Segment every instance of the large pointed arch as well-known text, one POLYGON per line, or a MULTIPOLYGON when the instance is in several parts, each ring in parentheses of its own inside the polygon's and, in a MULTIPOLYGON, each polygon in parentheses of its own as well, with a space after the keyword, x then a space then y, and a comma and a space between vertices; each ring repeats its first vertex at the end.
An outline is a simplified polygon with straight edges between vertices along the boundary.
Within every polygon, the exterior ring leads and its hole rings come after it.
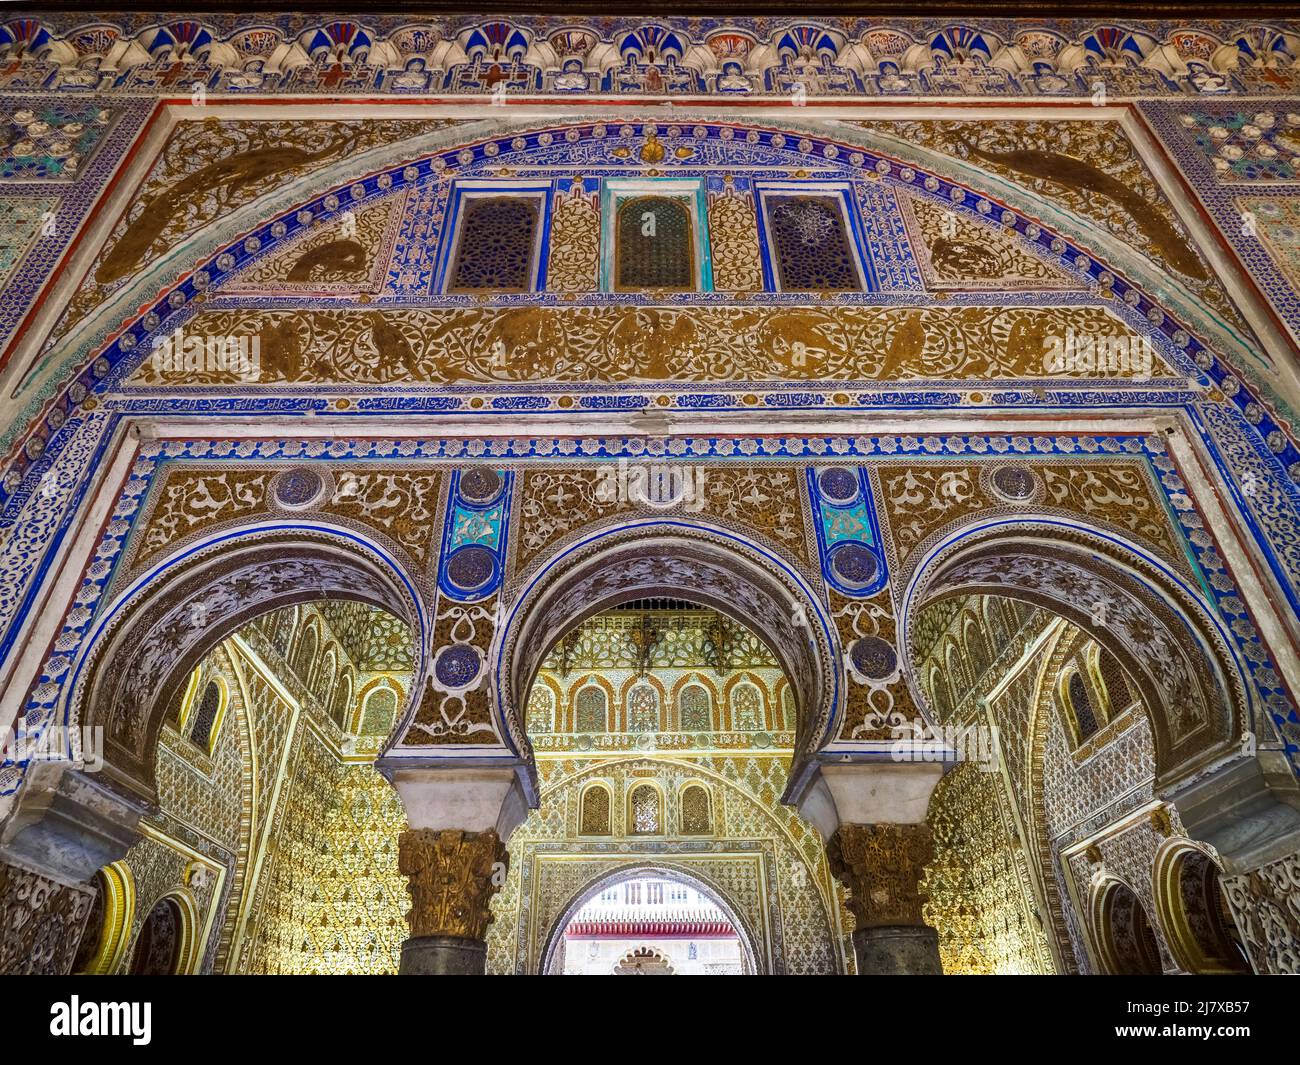
POLYGON ((735 533, 701 524, 648 520, 593 534, 566 548, 542 566, 508 612, 496 644, 495 692, 503 733, 511 737, 518 753, 530 761, 532 753, 524 734, 523 715, 527 697, 545 655, 565 630, 602 611, 635 599, 657 597, 685 598, 716 610, 754 631, 777 657, 794 691, 796 714, 796 759, 812 753, 833 734, 841 700, 838 640, 817 596, 791 563, 735 533))

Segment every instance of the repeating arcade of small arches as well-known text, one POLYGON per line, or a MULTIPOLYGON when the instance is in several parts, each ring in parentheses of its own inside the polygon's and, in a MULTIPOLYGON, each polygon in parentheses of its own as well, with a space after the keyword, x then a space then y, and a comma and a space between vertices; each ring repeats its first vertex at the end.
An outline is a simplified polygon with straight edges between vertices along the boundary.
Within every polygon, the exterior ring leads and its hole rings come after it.
POLYGON ((315 699, 344 731, 358 735, 387 735, 405 695, 397 683, 385 677, 372 680, 359 690, 359 671, 321 613, 309 604, 272 612, 253 623, 301 686, 298 695, 315 699))
POLYGON ((681 784, 675 805, 665 802, 665 795, 657 782, 635 778, 628 782, 622 807, 616 800, 615 786, 604 780, 591 781, 579 791, 577 821, 580 835, 597 837, 677 835, 687 837, 705 837, 714 835, 716 820, 714 792, 704 783, 692 780, 681 784), (625 813, 621 825, 616 818, 620 808, 625 813))
POLYGON ((977 690, 1011 640, 1034 616, 1033 609, 1016 601, 998 596, 977 596, 967 600, 938 635, 932 648, 923 661, 921 671, 935 713, 940 721, 946 721, 977 690))
POLYGON ((787 681, 782 676, 773 683, 756 673, 739 672, 729 677, 719 688, 706 673, 687 673, 668 690, 658 676, 630 677, 617 688, 601 673, 573 674, 564 681, 547 671, 539 676, 529 697, 526 728, 532 733, 669 732, 778 732, 794 728, 793 701, 787 681))
POLYGON ((1219 867, 1206 851, 1186 840, 1170 839, 1159 849, 1152 872, 1152 896, 1156 910, 1149 913, 1136 892, 1125 881, 1103 874, 1092 886, 1089 897, 1088 926, 1102 971, 1113 975, 1147 976, 1164 974, 1167 965, 1159 944, 1163 942, 1177 971, 1195 974, 1246 974, 1252 971, 1242 940, 1229 909, 1219 867))
MULTIPOLYGON (((988 691, 989 676, 1012 637, 1026 625, 1037 625, 1035 609, 1002 596, 971 596, 947 623, 922 665, 922 673, 939 721, 946 721, 965 704, 968 698, 988 691)), ((1134 705, 1138 697, 1115 656, 1090 640, 1064 665, 1057 683, 1056 704, 1076 749, 1134 705)))

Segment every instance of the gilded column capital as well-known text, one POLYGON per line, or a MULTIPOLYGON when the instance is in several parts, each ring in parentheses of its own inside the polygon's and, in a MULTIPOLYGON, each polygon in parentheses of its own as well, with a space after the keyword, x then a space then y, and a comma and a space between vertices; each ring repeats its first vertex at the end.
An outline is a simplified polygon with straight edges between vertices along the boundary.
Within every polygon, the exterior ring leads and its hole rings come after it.
POLYGON ((873 927, 923 925, 921 884, 926 864, 934 857, 931 830, 927 824, 842 824, 827 843, 827 852, 831 873, 849 889, 848 905, 860 930, 873 927))
POLYGON ((408 918, 412 937, 453 937, 483 941, 492 918, 489 910, 490 899, 501 885, 508 862, 507 850, 493 829, 477 833, 458 830, 437 830, 425 828, 404 831, 399 838, 399 871, 408 877, 412 905, 408 918))

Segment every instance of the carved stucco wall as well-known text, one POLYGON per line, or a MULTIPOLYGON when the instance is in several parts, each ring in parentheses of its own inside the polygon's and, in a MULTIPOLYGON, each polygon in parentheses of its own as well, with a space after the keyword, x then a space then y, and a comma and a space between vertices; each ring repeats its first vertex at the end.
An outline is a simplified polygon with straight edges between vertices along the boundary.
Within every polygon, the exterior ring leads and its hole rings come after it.
POLYGON ((266 884, 253 922, 252 943, 243 971, 251 973, 335 974, 396 973, 401 941, 407 937, 408 884, 397 868, 397 837, 407 824, 397 792, 368 764, 345 764, 312 725, 300 730, 285 781, 284 812, 262 875, 266 884))
MULTIPOLYGON (((1089 931, 1088 902, 1093 880, 1119 879, 1133 889, 1152 927, 1167 972, 1178 969, 1158 915, 1153 872, 1157 851, 1168 838, 1186 837, 1176 811, 1155 800, 1155 755, 1150 724, 1140 706, 1119 714, 1076 750, 1054 692, 1062 669, 1087 645, 1085 640, 1041 611, 1022 610, 1013 615, 979 597, 929 611, 922 632, 930 651, 922 676, 937 662, 956 680, 957 706, 948 723, 990 722, 998 727, 1001 764, 997 773, 982 773, 976 765, 963 765, 939 785, 928 815, 936 837, 936 857, 929 870, 927 918, 939 929, 946 972, 1008 970, 1017 964, 1095 972, 1100 967, 1089 931), (961 638, 968 619, 978 619, 986 631, 991 617, 995 627, 1016 618, 1022 623, 1018 632, 995 631, 1003 639, 996 659, 973 655, 961 638), (1028 937, 1018 936, 1026 911, 1033 919, 1028 937), (945 654, 950 642, 959 650, 953 671, 945 654)), ((1248 876, 1224 878, 1229 905, 1257 972, 1293 971, 1300 953, 1300 891, 1294 858, 1286 858, 1248 876)))
POLYGON ((852 923, 841 907, 841 889, 829 874, 820 837, 790 809, 779 804, 788 768, 788 755, 717 756, 614 760, 573 758, 541 760, 542 806, 531 814, 510 841, 510 870, 504 887, 493 902, 494 922, 488 933, 490 973, 538 972, 548 935, 579 891, 609 872, 631 865, 661 865, 684 870, 714 888, 752 930, 766 971, 797 973, 843 973, 850 965, 844 928, 852 923), (599 839, 579 835, 578 800, 584 783, 598 779, 610 786, 617 811, 636 782, 649 779, 663 787, 667 838, 638 839, 616 818, 614 835, 599 839), (704 783, 714 797, 714 834, 708 838, 684 839, 678 837, 680 788, 688 781, 704 783))

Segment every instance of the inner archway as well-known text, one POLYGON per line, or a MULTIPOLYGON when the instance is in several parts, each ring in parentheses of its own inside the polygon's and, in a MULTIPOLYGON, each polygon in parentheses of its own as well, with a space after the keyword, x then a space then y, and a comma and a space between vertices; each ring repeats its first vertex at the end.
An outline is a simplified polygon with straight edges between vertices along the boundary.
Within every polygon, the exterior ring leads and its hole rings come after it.
POLYGON ((740 955, 724 944, 731 936, 714 910, 724 902, 728 927, 744 933, 745 972, 836 972, 846 967, 837 934, 844 917, 817 832, 791 807, 782 804, 794 753, 796 714, 792 686, 777 653, 755 630, 696 600, 689 596, 625 599, 562 630, 541 658, 525 707, 525 723, 538 777, 539 805, 511 835, 507 879, 493 903, 494 921, 488 937, 488 967, 491 972, 611 971, 622 955, 648 945, 672 960, 673 971, 731 971, 740 955), (607 913, 598 903, 566 937, 564 931, 601 880, 630 876, 630 868, 655 881, 668 869, 692 889, 688 899, 678 898, 682 887, 644 887, 618 905, 658 903, 654 913, 607 913), (618 931, 600 922, 616 918, 648 936, 656 927, 663 933, 650 944, 620 940, 618 931), (551 965, 552 949, 579 939, 583 958, 551 965), (778 896, 786 902, 779 913, 770 904, 778 896))
POLYGON ((1113 880, 1096 887, 1093 907, 1095 931, 1104 971, 1111 975, 1134 976, 1159 976, 1163 971, 1159 947, 1150 919, 1133 889, 1121 881, 1113 880))
POLYGON ((136 841, 120 860, 100 871, 97 881, 102 899, 89 920, 84 947, 89 972, 210 970, 228 973, 347 974, 394 972, 405 932, 406 882, 397 869, 397 839, 407 821, 397 793, 373 767, 411 690, 416 652, 409 627, 391 613, 356 600, 318 599, 266 612, 242 626, 201 658, 160 727, 156 754, 157 808, 144 816, 136 841), (169 954, 173 928, 182 929, 180 962, 169 954), (203 843, 198 847, 177 826, 195 826, 203 843), (129 885, 128 907, 117 884, 129 885))
POLYGON ((497 695, 506 728, 521 752, 527 752, 525 709, 544 656, 567 630, 593 616, 629 601, 686 598, 752 630, 773 651, 790 684, 795 711, 797 758, 815 750, 831 734, 840 699, 837 639, 818 600, 792 565, 765 549, 723 530, 668 521, 640 523, 586 538, 543 565, 531 578, 507 618, 498 664, 497 695))
POLYGON ((649 865, 622 869, 586 887, 558 919, 548 939, 542 972, 548 975, 598 975, 644 973, 694 975, 739 975, 760 973, 748 929, 718 890, 675 868, 649 865))

